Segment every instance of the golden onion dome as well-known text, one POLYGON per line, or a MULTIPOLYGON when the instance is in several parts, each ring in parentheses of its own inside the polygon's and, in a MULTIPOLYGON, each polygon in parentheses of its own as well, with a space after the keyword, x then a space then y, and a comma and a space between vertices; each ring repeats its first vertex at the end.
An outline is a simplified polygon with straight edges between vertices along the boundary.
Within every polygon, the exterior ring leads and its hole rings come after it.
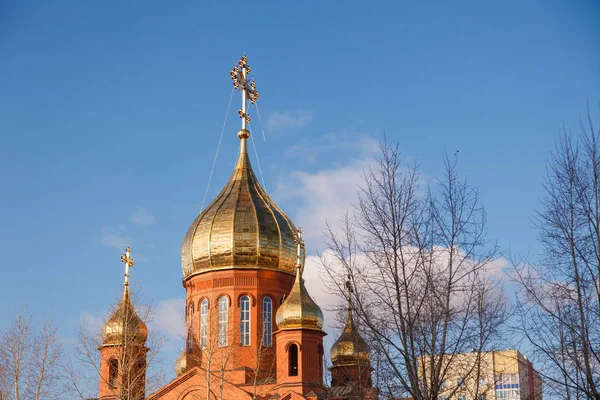
POLYGON ((342 333, 330 350, 330 357, 333 367, 344 366, 355 366, 359 365, 364 366, 369 366, 370 364, 369 348, 366 342, 360 335, 354 323, 352 313, 352 307, 349 306, 346 324, 342 333))
POLYGON ((102 342, 103 346, 131 344, 144 344, 148 336, 148 330, 146 326, 136 313, 130 298, 128 287, 126 286, 121 302, 115 311, 104 325, 101 332, 102 342))
POLYGON ((322 311, 310 296, 304 284, 304 280, 300 277, 302 268, 299 265, 296 269, 296 280, 288 296, 280 306, 276 313, 276 322, 278 330, 297 329, 322 330, 324 320, 322 311))
POLYGON ((182 267, 184 278, 211 270, 234 268, 256 268, 281 270, 290 274, 294 272, 295 250, 294 237, 295 227, 293 223, 269 197, 258 181, 252 169, 246 148, 246 143, 250 134, 245 128, 237 134, 241 141, 239 157, 231 178, 216 198, 194 221, 185 236, 182 246, 182 267))
POLYGON ((174 368, 175 371, 177 376, 181 375, 187 371, 187 351, 184 349, 182 353, 180 354, 176 360, 174 368))

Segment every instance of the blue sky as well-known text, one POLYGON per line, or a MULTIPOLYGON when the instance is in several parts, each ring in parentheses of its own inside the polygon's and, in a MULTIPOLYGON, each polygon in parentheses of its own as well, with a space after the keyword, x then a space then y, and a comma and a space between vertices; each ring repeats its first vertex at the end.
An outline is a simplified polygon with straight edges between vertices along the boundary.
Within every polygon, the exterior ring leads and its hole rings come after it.
MULTIPOLYGON (((230 68, 246 51, 260 95, 261 124, 253 114, 253 130, 267 190, 297 225, 304 226, 310 252, 322 246, 323 216, 334 217, 347 206, 361 169, 372 158, 377 141, 384 136, 398 142, 405 156, 420 162, 424 179, 433 179, 441 170, 443 152, 459 150, 460 171, 480 188, 489 219, 489 236, 507 250, 536 257, 540 249, 530 220, 541 196, 544 165, 563 122, 574 130, 588 100, 596 112, 600 99, 600 4, 591 1, 463 2, 223 2, 0 1, 0 249, 1 255, 0 326, 17 306, 25 304, 36 317, 50 316, 59 322, 61 335, 71 338, 83 315, 101 316, 121 290, 123 269, 119 259, 124 244, 130 244, 136 264, 130 281, 162 308, 166 323, 182 303, 180 247, 184 234, 200 209, 231 93, 230 68)), ((239 96, 235 95, 207 199, 212 199, 228 179, 236 156, 239 96)))

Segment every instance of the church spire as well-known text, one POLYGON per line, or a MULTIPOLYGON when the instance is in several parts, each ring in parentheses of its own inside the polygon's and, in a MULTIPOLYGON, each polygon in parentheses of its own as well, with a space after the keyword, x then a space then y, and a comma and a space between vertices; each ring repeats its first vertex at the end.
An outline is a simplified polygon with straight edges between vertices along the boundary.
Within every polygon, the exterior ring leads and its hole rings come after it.
POLYGON ((282 270, 290 274, 295 272, 296 249, 294 238, 296 229, 293 223, 269 197, 252 170, 247 148, 247 139, 251 137, 247 125, 251 118, 247 109, 248 101, 253 105, 259 98, 255 83, 250 78, 250 68, 247 58, 243 56, 230 73, 234 88, 242 93, 242 108, 238 111, 243 123, 238 133, 240 141, 240 151, 236 165, 229 181, 212 203, 198 216, 189 229, 182 244, 182 268, 185 281, 193 275, 206 272, 211 269, 230 269, 240 267, 263 269, 282 270))
POLYGON ((103 345, 121 345, 133 339, 138 343, 145 343, 148 333, 146 326, 137 314, 131 301, 129 286, 129 269, 134 265, 129 246, 121 256, 121 260, 125 266, 124 290, 122 298, 119 304, 104 326, 102 332, 103 345))
POLYGON ((296 275, 301 278, 302 274, 303 274, 306 256, 305 247, 304 241, 302 237, 302 230, 300 226, 297 230, 296 238, 295 236, 294 241, 295 239, 297 249, 296 253, 296 275))
POLYGON ((353 290, 351 282, 351 276, 352 275, 348 274, 348 278, 345 284, 346 286, 348 298, 348 310, 349 312, 353 309, 352 304, 352 298, 353 290))
POLYGON ((330 357, 334 368, 340 366, 346 367, 362 365, 369 365, 370 361, 369 352, 369 347, 359 333, 353 319, 353 308, 352 299, 353 291, 350 273, 346 282, 347 296, 348 296, 347 315, 346 323, 341 335, 331 348, 330 357))
POLYGON ((296 255, 296 280, 286 299, 282 303, 278 309, 276 315, 276 322, 279 330, 290 329, 305 329, 321 331, 323 324, 323 314, 319 307, 310 296, 304 284, 302 277, 304 267, 305 257, 304 243, 302 238, 301 229, 299 228, 294 239, 296 243, 297 250, 296 255))
POLYGON ((130 252, 130 247, 128 246, 125 250, 124 254, 121 255, 121 260, 125 266, 124 283, 124 292, 123 296, 128 296, 129 294, 129 269, 134 266, 134 261, 131 257, 130 252))
POLYGON ((129 288, 129 270, 134 264, 128 246, 121 256, 121 260, 125 266, 124 290, 122 299, 103 327, 101 332, 102 344, 99 348, 100 354, 100 399, 128 398, 135 399, 145 399, 146 354, 148 350, 145 345, 148 335, 147 327, 137 314, 132 303, 129 288))
POLYGON ((352 332, 352 334, 359 334, 354 330, 356 330, 353 319, 353 312, 352 297, 353 291, 350 274, 348 274, 348 278, 345 284, 346 286, 348 299, 347 310, 347 318, 346 325, 344 331, 352 332))

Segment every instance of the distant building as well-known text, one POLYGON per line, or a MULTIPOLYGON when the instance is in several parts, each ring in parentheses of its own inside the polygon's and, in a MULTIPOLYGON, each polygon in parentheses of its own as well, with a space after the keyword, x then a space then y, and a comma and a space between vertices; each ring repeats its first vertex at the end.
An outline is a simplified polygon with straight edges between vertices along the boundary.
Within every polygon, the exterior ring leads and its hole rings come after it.
MULTIPOLYGON (((542 384, 540 376, 535 370, 531 362, 517 350, 503 350, 482 353, 478 362, 477 353, 465 353, 452 355, 452 360, 441 386, 439 400, 449 400, 450 398, 458 400, 542 400, 542 384)), ((427 367, 429 357, 420 359, 420 372, 423 371, 423 361, 427 367)))

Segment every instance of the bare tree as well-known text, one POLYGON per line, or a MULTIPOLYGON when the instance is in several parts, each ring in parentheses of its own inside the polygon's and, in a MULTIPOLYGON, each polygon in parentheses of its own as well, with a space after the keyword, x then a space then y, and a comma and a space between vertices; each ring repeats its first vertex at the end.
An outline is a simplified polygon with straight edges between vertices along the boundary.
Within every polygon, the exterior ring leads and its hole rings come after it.
POLYGON ((264 323, 257 338, 257 346, 252 352, 251 359, 253 363, 249 372, 248 376, 252 389, 252 399, 258 399, 264 396, 268 393, 267 389, 273 384, 276 383, 277 373, 276 357, 274 343, 272 339, 269 346, 265 346, 266 333, 264 323))
MULTIPOLYGON (((211 399, 222 400, 224 397, 225 384, 229 383, 226 378, 226 372, 233 354, 233 345, 228 341, 233 340, 231 333, 235 330, 228 322, 225 343, 220 337, 218 322, 218 317, 209 318, 208 325, 209 327, 206 341, 201 350, 202 364, 202 368, 205 373, 207 393, 207 400, 211 399)), ((229 316, 228 321, 232 321, 231 315, 233 307, 229 307, 228 312, 229 316)))
POLYGON ((514 262, 516 279, 520 288, 517 300, 518 329, 534 349, 534 357, 548 388, 560 396, 568 399, 591 398, 600 399, 600 130, 595 129, 589 108, 585 119, 579 119, 580 134, 572 135, 563 125, 562 134, 547 164, 544 188, 546 193, 535 220, 543 250, 540 263, 533 263, 526 259, 514 262))
POLYGON ((59 388, 62 346, 55 325, 50 321, 46 321, 38 328, 33 325, 32 317, 25 310, 21 310, 15 314, 14 318, 4 330, 0 330, 0 399, 33 399, 38 400, 59 398, 60 393, 59 388))
MULTIPOLYGON (((191 366, 199 366, 204 375, 206 394, 206 400, 222 400, 226 395, 226 385, 236 386, 248 393, 248 398, 257 399, 261 398, 268 394, 268 390, 276 381, 276 362, 274 341, 270 341, 270 345, 265 345, 265 329, 264 324, 259 324, 261 327, 258 335, 252 337, 251 340, 256 340, 256 346, 248 346, 250 364, 246 368, 246 384, 230 382, 226 373, 231 370, 231 363, 234 353, 234 343, 239 343, 241 339, 239 327, 228 323, 227 340, 223 341, 223 335, 219 335, 220 331, 217 310, 213 307, 212 312, 208 312, 206 323, 206 335, 203 334, 202 322, 199 330, 188 330, 188 335, 193 342, 188 344, 193 350, 188 356, 191 366)), ((231 314, 235 312, 235 308, 231 307, 228 310, 229 316, 228 321, 235 321, 231 314)), ((218 298, 212 296, 210 303, 217 304, 218 298)), ((200 400, 198 395, 191 396, 200 400)))
MULTIPOLYGON (((106 322, 117 313, 121 313, 122 325, 122 333, 119 337, 119 344, 108 348, 111 352, 110 357, 116 361, 118 366, 118 376, 112 376, 110 372, 101 362, 101 350, 104 343, 100 327, 83 323, 77 334, 77 342, 74 348, 73 359, 66 364, 65 373, 65 391, 75 398, 85 399, 96 397, 102 381, 110 390, 115 399, 124 400, 140 400, 140 393, 150 393, 163 386, 165 373, 160 364, 163 345, 163 337, 150 331, 145 343, 139 341, 138 330, 140 321, 147 326, 150 322, 154 312, 153 305, 139 305, 135 307, 135 311, 120 306, 124 300, 122 299, 115 304, 107 315, 106 322), (117 378, 121 384, 116 383, 117 378)), ((134 300, 139 299, 139 294, 132 296, 134 300)))
POLYGON ((231 342, 240 339, 235 333, 234 325, 229 323, 233 320, 232 315, 235 309, 228 304, 227 311, 227 319, 226 332, 219 322, 218 300, 217 296, 211 296, 207 304, 213 304, 212 308, 206 308, 206 319, 203 323, 201 309, 197 314, 198 319, 188 310, 186 315, 187 337, 186 336, 187 369, 198 367, 203 374, 204 384, 204 395, 193 392, 187 395, 191 398, 199 400, 222 400, 226 394, 226 386, 233 384, 227 380, 226 372, 230 370, 234 347, 231 342), (190 317, 195 322, 199 322, 197 330, 195 323, 189 324, 190 317))
POLYGON ((343 282, 349 275, 356 318, 370 340, 372 352, 378 355, 376 376, 381 393, 394 398, 404 394, 417 399, 437 399, 440 394, 451 396, 463 392, 462 385, 447 385, 446 378, 460 370, 464 380, 475 379, 483 355, 500 335, 506 314, 506 303, 503 290, 490 274, 498 257, 497 247, 486 240, 486 215, 481 205, 478 190, 459 178, 456 161, 446 156, 444 174, 425 190, 419 186, 420 178, 417 165, 403 165, 397 145, 381 145, 381 156, 376 166, 365 172, 358 203, 351 214, 347 214, 337 227, 328 227, 328 248, 321 258, 321 265, 330 277, 330 290, 347 297, 343 282), (468 352, 474 355, 468 358, 457 355, 468 352))

